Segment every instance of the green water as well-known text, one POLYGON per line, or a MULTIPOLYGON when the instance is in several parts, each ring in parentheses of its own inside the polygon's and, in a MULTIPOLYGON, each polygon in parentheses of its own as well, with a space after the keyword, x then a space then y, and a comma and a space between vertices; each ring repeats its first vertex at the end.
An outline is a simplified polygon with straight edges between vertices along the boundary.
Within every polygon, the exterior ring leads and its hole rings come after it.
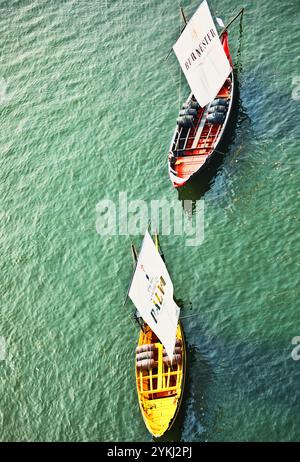
MULTIPOLYGON (((0 81, 1 293, 0 334, 6 341, 6 358, 0 362, 0 439, 24 441, 151 441, 139 411, 134 381, 134 351, 139 331, 131 320, 132 304, 122 306, 132 270, 128 236, 101 237, 96 231, 96 204, 105 197, 117 201, 119 191, 126 191, 129 199, 178 199, 167 174, 166 157, 180 102, 189 94, 174 57, 164 60, 180 30, 178 2, 170 1, 50 1, 0 1, 0 81)), ((278 2, 211 0, 210 7, 227 22, 242 5, 246 7, 241 35, 238 22, 231 30, 230 45, 238 70, 239 89, 238 117, 228 151, 202 198, 205 202, 205 241, 200 247, 186 247, 181 236, 163 236, 162 244, 178 298, 183 301, 182 316, 188 345, 189 365, 183 408, 176 426, 164 439, 190 441, 300 441, 300 362, 291 358, 293 336, 300 335, 299 296, 299 100, 293 96, 293 79, 299 75, 299 4, 295 1, 278 2)), ((198 1, 182 2, 189 18, 198 6, 198 1)), ((134 237, 139 246, 142 237, 134 237)))

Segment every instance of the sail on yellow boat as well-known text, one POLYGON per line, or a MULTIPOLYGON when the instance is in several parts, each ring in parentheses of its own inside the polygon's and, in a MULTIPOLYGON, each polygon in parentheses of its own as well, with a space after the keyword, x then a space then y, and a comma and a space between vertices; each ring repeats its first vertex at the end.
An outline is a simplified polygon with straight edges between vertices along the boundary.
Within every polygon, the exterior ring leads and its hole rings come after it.
POLYGON ((137 318, 141 327, 138 343, 136 350, 135 366, 137 391, 140 409, 147 428, 154 437, 161 437, 173 424, 177 415, 182 399, 185 379, 186 361, 186 352, 184 336, 182 326, 179 320, 179 309, 173 298, 173 285, 162 257, 159 252, 159 245, 157 235, 155 245, 147 230, 139 256, 133 247, 133 254, 136 261, 135 271, 129 291, 129 295, 137 309, 137 318))

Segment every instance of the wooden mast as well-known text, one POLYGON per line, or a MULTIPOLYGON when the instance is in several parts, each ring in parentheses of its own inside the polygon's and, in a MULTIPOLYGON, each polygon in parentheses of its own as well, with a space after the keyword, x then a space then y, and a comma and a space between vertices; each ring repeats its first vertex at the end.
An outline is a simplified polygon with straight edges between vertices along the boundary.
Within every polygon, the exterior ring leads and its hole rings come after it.
POLYGON ((224 27, 219 35, 220 38, 221 36, 229 27, 241 14, 243 15, 244 10, 244 6, 229 23, 224 27))
POLYGON ((180 6, 180 10, 184 23, 184 27, 186 26, 188 21, 187 20, 182 6, 180 6))

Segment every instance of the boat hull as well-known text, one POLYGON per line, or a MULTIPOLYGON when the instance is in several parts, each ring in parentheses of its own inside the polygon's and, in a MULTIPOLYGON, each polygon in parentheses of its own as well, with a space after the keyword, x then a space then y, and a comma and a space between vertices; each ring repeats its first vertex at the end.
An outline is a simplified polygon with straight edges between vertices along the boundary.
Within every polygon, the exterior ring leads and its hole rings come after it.
MULTIPOLYGON (((180 321, 177 327, 176 338, 177 344, 181 344, 181 362, 176 364, 163 364, 160 372, 159 369, 159 361, 153 367, 148 370, 141 371, 136 367, 136 381, 139 404, 142 416, 148 431, 156 438, 162 437, 171 428, 175 421, 181 405, 184 389, 186 370, 186 350, 183 329, 180 321)), ((161 352, 162 350, 162 345, 147 325, 144 331, 140 332, 138 348, 147 345, 156 345, 161 352)))
MULTIPOLYGON (((217 153, 223 153, 223 141, 227 133, 227 129, 230 123, 233 105, 235 97, 235 79, 233 71, 230 75, 230 92, 228 95, 228 108, 224 122, 218 126, 217 130, 218 130, 217 134, 211 143, 214 143, 208 151, 206 140, 206 138, 201 146, 201 137, 200 140, 200 144, 196 147, 195 151, 201 154, 191 155, 191 151, 188 147, 182 154, 182 157, 175 161, 175 164, 180 163, 188 165, 192 159, 192 161, 200 165, 187 175, 180 173, 180 165, 175 171, 171 161, 174 150, 174 145, 179 142, 176 140, 176 136, 180 137, 176 128, 171 144, 168 164, 169 170, 169 175, 174 187, 176 188, 180 188, 190 182, 201 173, 206 170, 210 163, 217 153)), ((204 127, 207 127, 207 130, 211 130, 212 125, 207 122, 207 111, 208 107, 204 108, 200 119, 202 118, 204 127)), ((193 97, 190 95, 187 102, 193 97)), ((199 120, 199 127, 201 124, 201 120, 199 120)), ((194 137, 197 138, 197 132, 194 137)))

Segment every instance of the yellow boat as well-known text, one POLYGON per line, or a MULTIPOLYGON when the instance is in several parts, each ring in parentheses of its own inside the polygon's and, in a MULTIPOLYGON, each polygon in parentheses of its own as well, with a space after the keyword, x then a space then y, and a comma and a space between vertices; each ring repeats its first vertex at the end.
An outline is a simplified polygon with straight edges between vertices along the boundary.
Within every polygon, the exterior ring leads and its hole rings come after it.
POLYGON ((135 368, 136 372, 136 381, 139 404, 142 415, 146 426, 150 433, 155 437, 160 437, 171 428, 179 410, 182 399, 185 379, 186 361, 186 354, 184 336, 181 323, 179 322, 177 327, 176 338, 176 349, 181 352, 181 358, 178 362, 178 357, 171 363, 165 355, 163 346, 151 329, 147 326, 144 327, 144 332, 141 330, 138 343, 135 368), (153 367, 145 370, 140 370, 137 366, 139 362, 138 358, 139 352, 144 346, 148 346, 153 354, 154 362, 153 367))
POLYGON ((147 428, 154 437, 161 437, 173 424, 178 413, 182 399, 185 379, 186 363, 186 349, 182 325, 178 318, 179 309, 173 299, 173 287, 164 262, 164 258, 160 251, 158 236, 155 236, 155 245, 147 231, 145 237, 147 241, 148 255, 152 253, 149 267, 145 269, 147 259, 139 260, 136 249, 131 245, 132 254, 135 265, 135 270, 131 286, 128 293, 138 309, 143 311, 142 316, 138 310, 135 316, 141 328, 136 352, 135 365, 137 391, 140 409, 147 428), (140 299, 140 293, 150 293, 150 305, 146 308, 146 298, 140 299), (135 296, 131 292, 132 285, 137 286, 136 279, 139 283, 135 296), (161 315, 163 309, 169 312, 163 323, 161 315), (157 259, 155 269, 152 269, 151 261, 157 259), (164 338, 164 345, 158 337, 160 333, 160 338, 164 338), (178 314, 174 314, 178 308, 178 314), (156 328, 160 325, 160 330, 156 328))

